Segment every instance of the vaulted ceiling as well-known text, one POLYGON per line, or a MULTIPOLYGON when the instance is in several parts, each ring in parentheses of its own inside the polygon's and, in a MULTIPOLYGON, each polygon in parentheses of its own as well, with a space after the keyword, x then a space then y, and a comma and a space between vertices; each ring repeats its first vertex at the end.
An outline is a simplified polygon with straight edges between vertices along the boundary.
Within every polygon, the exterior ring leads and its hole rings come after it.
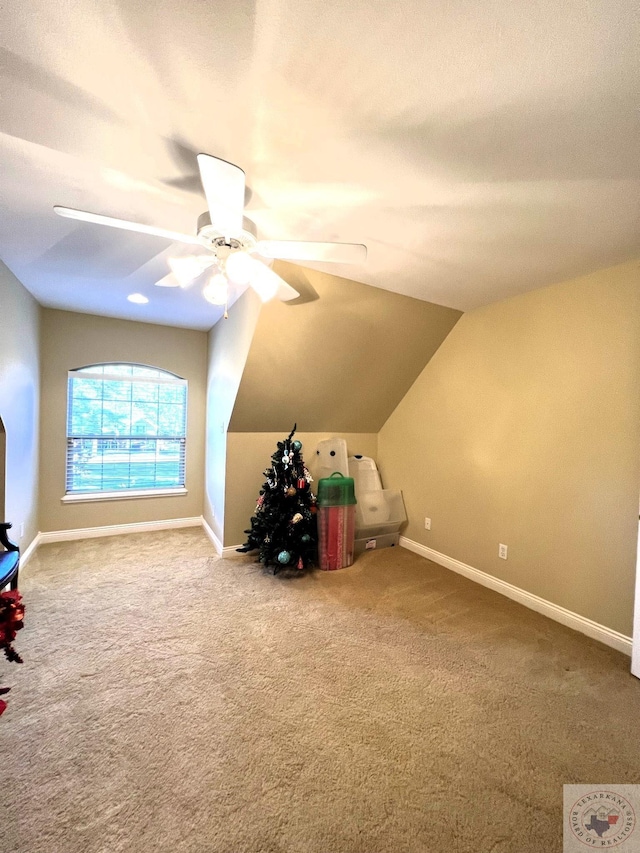
POLYGON ((364 242, 370 251, 363 267, 319 267, 359 282, 463 310, 640 255, 639 20, 635 0, 539 0, 531 3, 403 0, 397 2, 294 0, 157 0, 153 5, 139 0, 23 0, 0 8, 0 257, 40 302, 51 307, 207 329, 221 315, 194 287, 188 291, 156 288, 175 249, 166 240, 60 219, 52 213, 56 203, 191 233, 206 203, 197 176, 195 154, 202 150, 242 166, 250 189, 246 214, 265 238, 364 242), (151 302, 140 307, 125 301, 131 291, 144 293, 151 302))

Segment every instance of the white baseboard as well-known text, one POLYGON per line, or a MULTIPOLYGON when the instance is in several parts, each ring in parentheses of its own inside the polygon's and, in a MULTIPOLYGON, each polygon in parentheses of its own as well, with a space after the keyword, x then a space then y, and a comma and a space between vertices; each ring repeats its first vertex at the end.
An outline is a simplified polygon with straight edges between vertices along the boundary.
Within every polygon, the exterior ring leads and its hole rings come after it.
POLYGON ((55 531, 41 532, 37 535, 38 545, 55 542, 120 535, 125 534, 158 531, 170 529, 201 526, 202 521, 201 517, 170 519, 148 522, 143 522, 55 531))
POLYGON ((223 549, 222 556, 229 556, 238 553, 238 549, 243 546, 239 544, 240 545, 226 546, 223 549))
POLYGON ((27 548, 20 555, 20 576, 24 575, 27 570, 28 564, 31 558, 36 552, 40 545, 55 542, 77 540, 88 538, 96 538, 104 536, 112 536, 133 533, 154 531, 177 528, 200 526, 201 522, 201 517, 171 519, 162 521, 146 522, 107 526, 44 532, 38 532, 27 548))
POLYGON ((466 564, 405 537, 401 536, 399 545, 469 579, 493 590, 533 610, 627 655, 631 656, 632 646, 632 639, 620 633, 580 615, 466 564))
POLYGON ((201 517, 201 521, 202 527, 205 533, 213 545, 218 555, 221 556, 223 551, 223 547, 221 542, 213 530, 204 517, 201 517))
POLYGON ((204 517, 202 517, 202 526, 205 533, 212 543, 218 555, 223 557, 235 554, 237 549, 239 546, 223 546, 220 540, 208 523, 204 517))
POLYGON ((31 558, 35 553, 41 542, 41 533, 38 532, 32 541, 26 549, 20 553, 20 571, 22 571, 31 558))
POLYGON ((29 561, 40 545, 49 543, 128 534, 133 533, 148 532, 191 527, 202 527, 205 533, 211 541, 217 553, 223 556, 233 554, 238 546, 224 547, 210 526, 202 516, 186 518, 171 519, 149 522, 144 522, 54 531, 38 532, 25 551, 20 554, 20 572, 23 573, 29 561))

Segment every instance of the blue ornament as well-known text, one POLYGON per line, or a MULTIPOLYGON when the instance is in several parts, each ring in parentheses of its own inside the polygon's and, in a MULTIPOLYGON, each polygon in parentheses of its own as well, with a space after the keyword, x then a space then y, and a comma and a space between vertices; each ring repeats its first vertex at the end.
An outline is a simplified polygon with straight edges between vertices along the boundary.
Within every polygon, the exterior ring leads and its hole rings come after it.
POLYGON ((283 550, 278 555, 277 559, 280 564, 285 565, 289 563, 291 559, 291 555, 289 551, 283 550))
POLYGON ((298 440, 294 440, 292 443, 292 447, 295 452, 299 453, 302 449, 302 444, 303 443, 298 440))
POLYGON ((305 534, 301 537, 301 541, 304 543, 308 543, 309 542, 311 538, 309 534, 305 534))

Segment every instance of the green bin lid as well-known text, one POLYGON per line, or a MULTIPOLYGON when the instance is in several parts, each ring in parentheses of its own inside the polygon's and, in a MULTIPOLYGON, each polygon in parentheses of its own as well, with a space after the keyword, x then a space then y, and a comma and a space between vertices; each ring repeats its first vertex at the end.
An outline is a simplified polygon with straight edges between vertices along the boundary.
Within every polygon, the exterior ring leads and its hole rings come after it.
POLYGON ((345 477, 339 472, 335 472, 329 477, 318 480, 318 503, 319 507, 326 506, 355 505, 356 501, 354 485, 354 479, 350 477, 345 477))

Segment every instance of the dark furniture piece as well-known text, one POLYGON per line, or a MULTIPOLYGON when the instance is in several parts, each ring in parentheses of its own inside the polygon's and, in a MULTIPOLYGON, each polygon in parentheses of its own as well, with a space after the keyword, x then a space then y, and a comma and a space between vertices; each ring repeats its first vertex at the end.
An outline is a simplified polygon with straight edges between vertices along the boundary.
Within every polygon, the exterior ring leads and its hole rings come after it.
POLYGON ((17 589, 18 584, 19 562, 19 547, 8 538, 7 531, 12 527, 11 523, 0 523, 0 543, 6 550, 0 552, 0 590, 9 584, 12 590, 17 589))

